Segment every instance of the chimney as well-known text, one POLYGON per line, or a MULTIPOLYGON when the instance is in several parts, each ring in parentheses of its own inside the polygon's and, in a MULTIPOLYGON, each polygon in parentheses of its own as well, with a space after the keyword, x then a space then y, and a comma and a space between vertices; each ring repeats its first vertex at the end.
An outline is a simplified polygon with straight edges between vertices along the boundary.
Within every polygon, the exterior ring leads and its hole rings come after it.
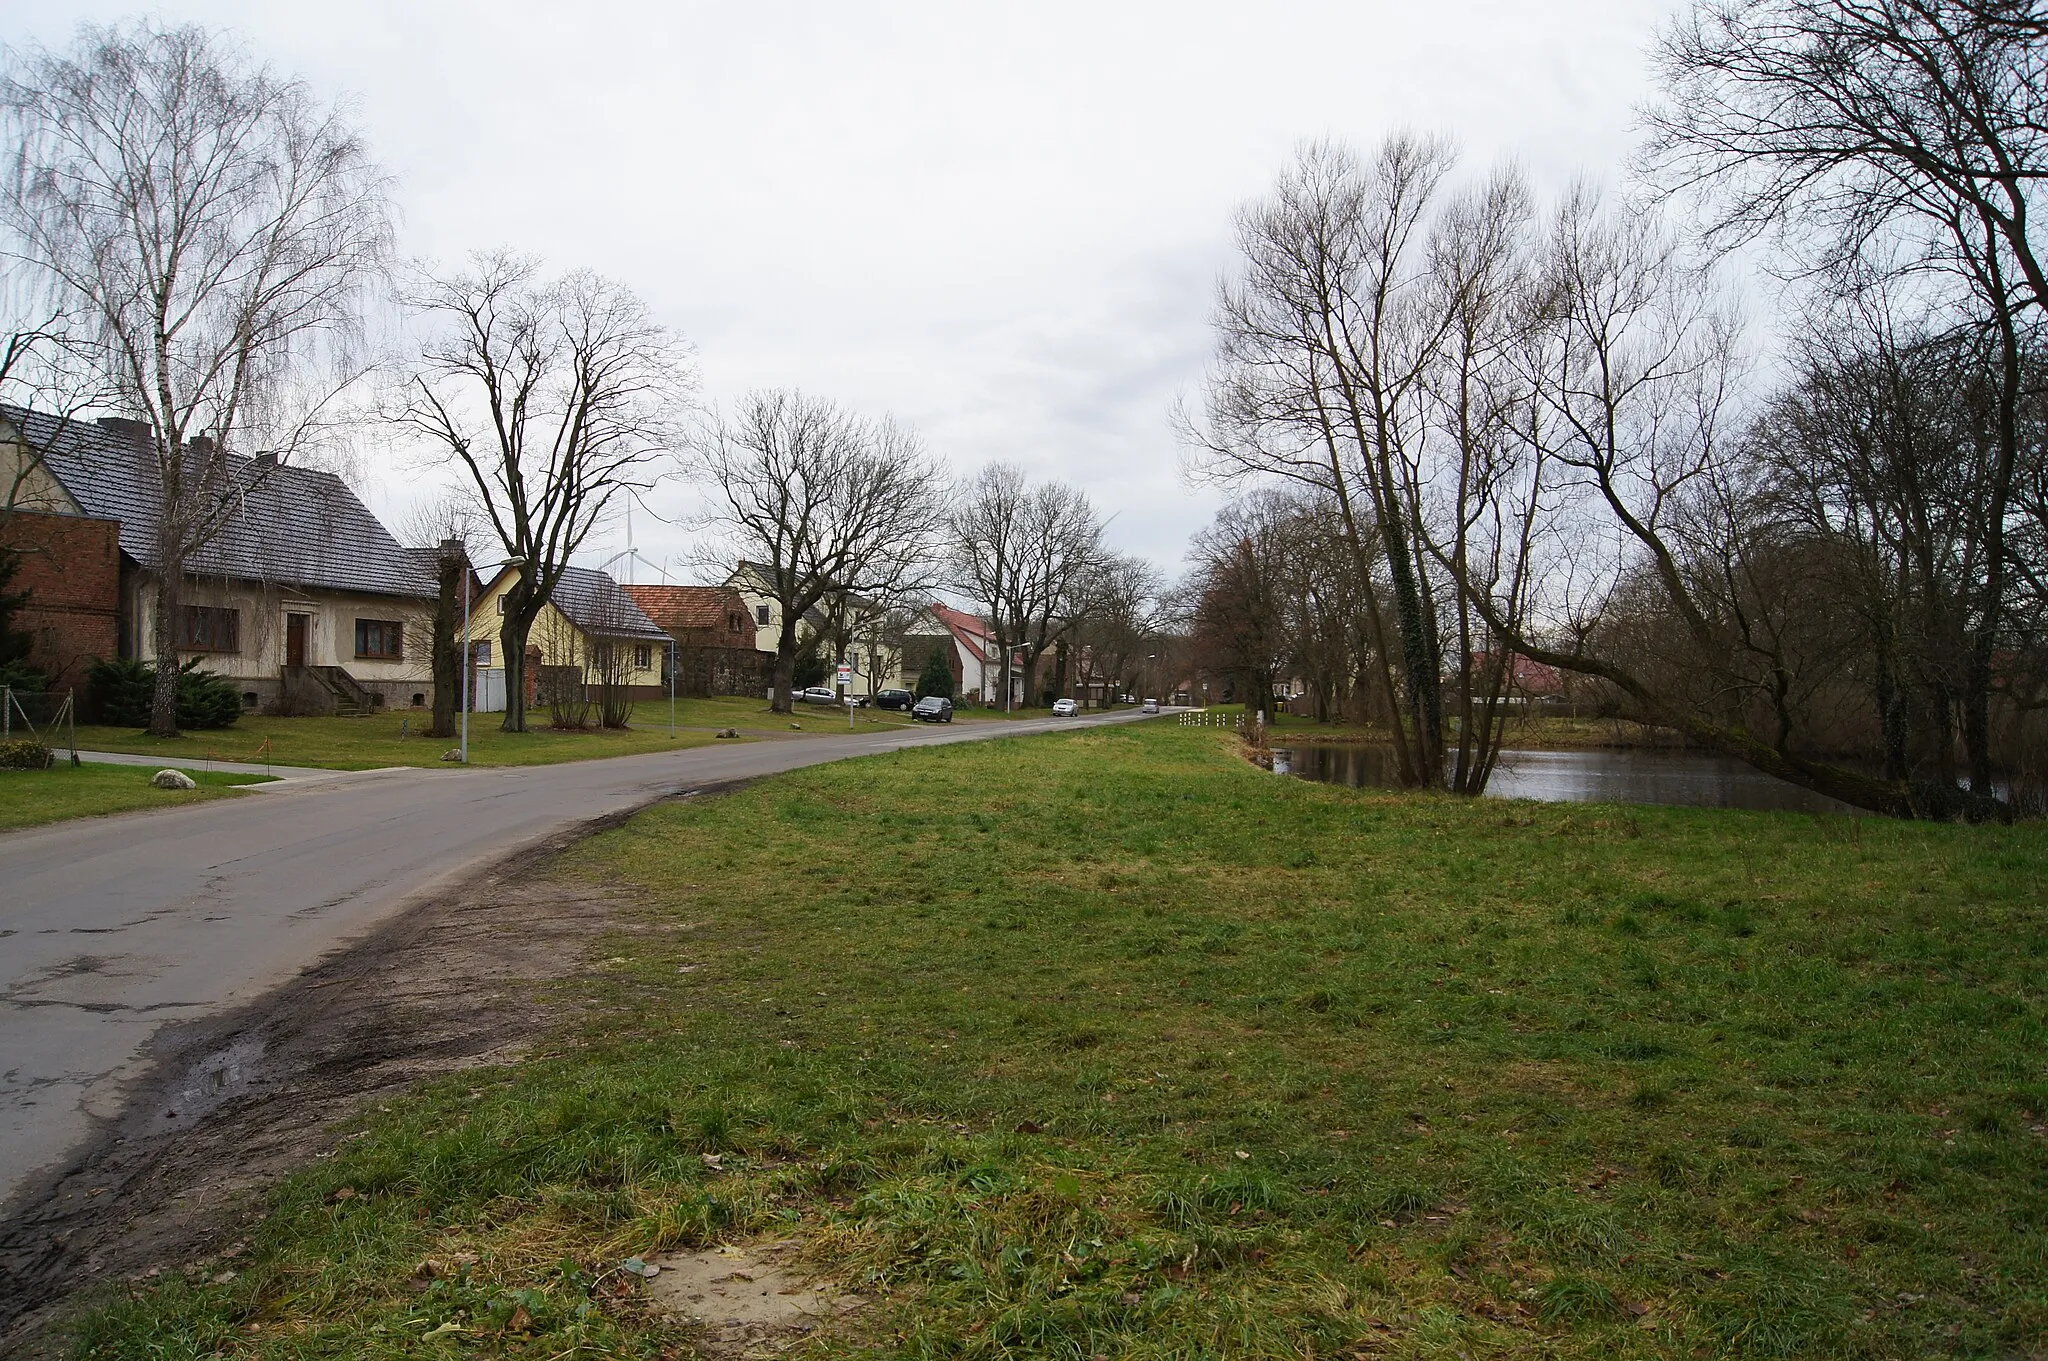
POLYGON ((194 436, 187 441, 187 449, 191 456, 203 460, 211 458, 214 452, 214 441, 209 435, 201 434, 194 436))
POLYGON ((252 472, 259 475, 275 471, 278 466, 277 454, 273 451, 256 451, 251 460, 252 472))
POLYGON ((99 417, 97 423, 101 428, 123 439, 138 449, 147 450, 151 445, 153 438, 152 427, 148 421, 122 417, 99 417))

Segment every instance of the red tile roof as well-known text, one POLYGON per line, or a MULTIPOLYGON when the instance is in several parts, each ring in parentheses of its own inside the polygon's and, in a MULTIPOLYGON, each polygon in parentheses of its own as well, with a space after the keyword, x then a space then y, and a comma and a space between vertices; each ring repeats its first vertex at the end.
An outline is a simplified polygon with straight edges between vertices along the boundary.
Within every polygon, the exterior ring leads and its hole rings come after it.
POLYGON ((627 584, 622 588, 644 613, 665 629, 701 629, 726 630, 729 614, 747 615, 744 600, 736 590, 722 586, 672 586, 627 584))

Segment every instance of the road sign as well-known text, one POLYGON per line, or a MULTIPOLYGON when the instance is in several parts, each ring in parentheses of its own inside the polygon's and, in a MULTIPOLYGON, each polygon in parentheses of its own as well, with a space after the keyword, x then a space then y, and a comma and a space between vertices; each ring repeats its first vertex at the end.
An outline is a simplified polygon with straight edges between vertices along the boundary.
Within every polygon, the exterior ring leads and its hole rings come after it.
POLYGON ((836 686, 842 689, 849 688, 852 682, 852 668, 850 664, 839 664, 836 670, 836 686))

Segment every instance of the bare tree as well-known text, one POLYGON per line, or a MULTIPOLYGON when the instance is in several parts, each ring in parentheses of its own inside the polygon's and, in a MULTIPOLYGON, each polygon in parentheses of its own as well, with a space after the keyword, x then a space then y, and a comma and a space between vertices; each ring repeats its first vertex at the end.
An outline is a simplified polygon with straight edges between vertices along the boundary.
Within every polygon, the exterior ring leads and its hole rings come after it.
POLYGON ((1084 688, 1100 683, 1113 696, 1135 678, 1136 662, 1157 649, 1156 640, 1160 630, 1162 583, 1157 569, 1144 558, 1125 554, 1107 554, 1093 567, 1084 586, 1085 605, 1076 633, 1078 679, 1084 688))
POLYGON ((1005 708, 1009 708, 1013 656, 1023 628, 1018 603, 1026 593, 1031 547, 1028 536, 1030 490, 1024 471, 1014 464, 996 463, 984 467, 955 498, 955 508, 946 520, 947 550, 953 566, 954 585, 985 614, 1001 657, 999 673, 1005 708))
POLYGON ((219 531, 246 489, 252 466, 229 455, 237 441, 255 441, 287 461, 325 429, 336 398, 362 374, 352 355, 364 291, 385 268, 390 238, 383 179, 349 120, 299 81, 279 77, 200 28, 86 27, 68 55, 35 49, 17 59, 0 93, 18 148, 2 204, 18 258, 49 279, 62 305, 79 315, 99 373, 142 424, 156 495, 153 734, 174 735, 184 563, 219 531))
POLYGON ((699 454, 698 467, 714 502, 706 523, 721 527, 740 558, 758 565, 781 617, 772 682, 773 711, 789 713, 803 618, 829 596, 889 602, 905 594, 906 584, 926 580, 943 514, 935 487, 925 474, 922 447, 914 432, 892 420, 870 421, 793 390, 750 393, 730 420, 721 422, 699 454))
POLYGON ((1039 665, 1050 648, 1064 644, 1083 617, 1088 604, 1086 591, 1091 575, 1104 561, 1103 524, 1085 493, 1067 483, 1046 482, 1033 489, 1023 505, 1024 563, 1017 582, 1020 588, 1011 604, 1023 655, 1026 703, 1040 700, 1038 680, 1039 665))
POLYGON ((476 256, 469 272, 422 275, 411 291, 411 302, 435 328, 397 418, 456 466, 517 582, 507 591, 500 635, 507 681, 504 731, 526 730, 526 651, 529 632, 574 554, 622 497, 645 491, 662 474, 661 460, 680 444, 680 425, 695 385, 686 347, 626 286, 581 270, 548 280, 536 260, 501 251, 476 256))
POLYGON ((2048 273, 2037 238, 2039 197, 2048 173, 2048 24, 2035 0, 1702 0, 1664 35, 1656 57, 1666 96, 1650 113, 1653 136, 1643 159, 1663 189, 1697 197, 1715 234, 1737 240, 1772 230, 1794 260, 1838 277, 1877 267, 1928 292, 1949 281, 1947 304, 1968 312, 1998 353, 1997 450, 1985 482, 1985 570, 1972 610, 1986 622, 1970 636, 1962 734, 1974 790, 1988 788, 1993 774, 1989 719, 1993 666, 2016 563, 2006 536, 2021 469, 2029 331, 2048 321, 2048 273))

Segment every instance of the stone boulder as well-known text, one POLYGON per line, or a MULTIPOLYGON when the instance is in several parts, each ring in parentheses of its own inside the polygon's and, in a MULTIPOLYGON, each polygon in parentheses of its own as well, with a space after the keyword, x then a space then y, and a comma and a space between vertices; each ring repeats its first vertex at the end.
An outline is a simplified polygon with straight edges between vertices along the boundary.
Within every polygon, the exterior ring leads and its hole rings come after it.
POLYGON ((151 784, 157 788, 171 790, 191 790, 197 787, 196 782, 191 777, 180 771, 173 769, 164 769, 157 772, 151 779, 151 784))

